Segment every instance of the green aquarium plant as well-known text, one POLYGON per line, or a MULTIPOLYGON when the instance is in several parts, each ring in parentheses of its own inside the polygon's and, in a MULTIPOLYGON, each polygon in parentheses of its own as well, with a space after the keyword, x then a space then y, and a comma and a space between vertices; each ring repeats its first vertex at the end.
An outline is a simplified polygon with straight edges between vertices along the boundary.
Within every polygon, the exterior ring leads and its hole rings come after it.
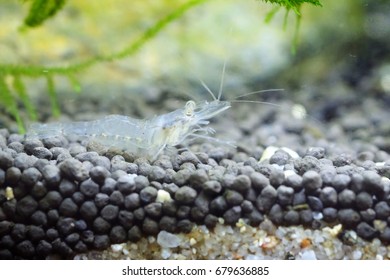
MULTIPOLYGON (((155 21, 155 23, 148 27, 122 49, 113 53, 95 55, 80 61, 75 62, 65 66, 50 66, 35 64, 0 64, 0 110, 7 112, 17 124, 20 134, 25 132, 24 122, 21 116, 19 109, 24 108, 30 121, 36 121, 38 115, 34 106, 29 96, 28 90, 24 82, 25 78, 41 79, 46 81, 47 92, 51 106, 51 112, 54 117, 58 117, 60 113, 60 108, 58 101, 55 80, 56 77, 67 77, 76 92, 80 90, 80 84, 77 80, 77 74, 99 63, 110 62, 134 55, 138 51, 149 41, 155 37, 171 23, 177 20, 190 10, 200 5, 213 0, 189 0, 180 5, 163 17, 155 21)), ((21 27, 21 32, 46 24, 51 17, 60 15, 67 2, 66 0, 26 0, 21 2, 24 4, 29 5, 29 9, 21 27)), ((266 17, 266 21, 270 20, 280 7, 284 7, 287 15, 290 10, 294 11, 298 18, 296 32, 298 31, 299 21, 301 16, 300 9, 304 3, 320 6, 321 2, 314 0, 261 0, 276 5, 266 17)))

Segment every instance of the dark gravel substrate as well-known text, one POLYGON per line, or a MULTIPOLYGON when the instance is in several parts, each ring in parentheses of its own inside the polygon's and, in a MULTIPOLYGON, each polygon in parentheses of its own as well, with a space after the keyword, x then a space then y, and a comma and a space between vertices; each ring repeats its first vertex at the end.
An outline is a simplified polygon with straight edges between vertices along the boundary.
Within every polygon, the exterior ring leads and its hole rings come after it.
MULTIPOLYGON (((194 224, 203 224, 210 228, 214 227, 221 217, 226 224, 235 225, 241 218, 255 228, 267 217, 275 224, 288 226, 299 225, 315 228, 341 223, 345 229, 354 229, 360 237, 369 240, 377 237, 385 244, 390 243, 390 183, 389 179, 390 165, 389 149, 380 129, 386 129, 379 125, 371 139, 382 139, 377 146, 361 141, 351 140, 350 145, 335 145, 325 138, 315 139, 310 132, 313 127, 294 120, 294 125, 281 114, 280 119, 275 118, 278 127, 262 124, 268 113, 266 109, 250 127, 240 128, 242 134, 258 126, 260 131, 240 140, 237 151, 216 145, 202 144, 192 146, 197 158, 192 153, 184 152, 179 155, 163 156, 153 162, 118 151, 109 151, 101 155, 78 143, 70 143, 65 139, 56 138, 45 140, 24 140, 23 136, 11 134, 5 129, 0 130, 0 259, 40 259, 55 255, 65 259, 92 249, 106 249, 112 244, 138 241, 142 236, 156 235, 163 230, 169 232, 190 232, 194 224), (249 142, 269 142, 272 137, 280 137, 276 143, 290 148, 265 149, 249 142), (294 142, 298 135, 307 143, 294 142), (284 134, 277 133, 281 126, 284 134), (257 135, 260 139, 252 140, 257 135)), ((348 125, 331 128, 327 136, 333 138, 334 134, 353 129, 355 134, 359 128, 348 125)), ((363 129, 373 129, 368 122, 363 129)))

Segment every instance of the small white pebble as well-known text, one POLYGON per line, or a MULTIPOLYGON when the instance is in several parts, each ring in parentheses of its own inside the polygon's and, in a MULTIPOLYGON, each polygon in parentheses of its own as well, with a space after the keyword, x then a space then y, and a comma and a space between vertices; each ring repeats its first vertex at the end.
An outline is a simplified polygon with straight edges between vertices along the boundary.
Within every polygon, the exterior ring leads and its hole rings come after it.
POLYGON ((111 247, 112 251, 117 252, 122 251, 122 250, 124 246, 124 244, 113 244, 115 245, 111 245, 111 247))
POLYGON ((14 195, 13 190, 11 187, 6 187, 5 193, 6 195, 6 199, 9 200, 10 200, 14 199, 14 195))
POLYGON ((356 250, 352 252, 352 257, 354 260, 358 260, 361 259, 362 255, 362 252, 360 250, 356 250))
POLYGON ((167 191, 160 189, 157 193, 156 202, 165 203, 163 202, 171 201, 172 199, 170 195, 167 191))
POLYGON ((167 248, 163 248, 161 251, 161 257, 164 259, 168 259, 171 255, 171 250, 167 248))
POLYGON ((293 175, 294 175, 298 174, 292 170, 285 170, 284 172, 285 178, 289 177, 293 175))
POLYGON ((317 258, 315 252, 312 250, 306 250, 308 251, 301 252, 300 255, 300 259, 303 260, 317 260, 317 258))
POLYGON ((197 243, 196 239, 192 238, 190 240, 190 245, 193 246, 197 243))
POLYGON ((246 231, 246 227, 244 226, 243 225, 240 229, 240 233, 244 233, 246 231))
POLYGON ((170 233, 166 231, 160 231, 157 237, 157 242, 161 247, 166 248, 175 248, 179 246, 181 242, 181 238, 174 234, 170 233))

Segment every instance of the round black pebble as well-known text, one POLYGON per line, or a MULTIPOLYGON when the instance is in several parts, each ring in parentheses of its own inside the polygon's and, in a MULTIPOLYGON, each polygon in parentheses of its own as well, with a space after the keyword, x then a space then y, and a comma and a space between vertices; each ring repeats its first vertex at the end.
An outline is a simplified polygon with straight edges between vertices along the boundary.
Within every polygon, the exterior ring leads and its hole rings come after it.
POLYGON ((33 186, 31 192, 30 192, 32 196, 36 199, 40 199, 44 197, 47 193, 48 191, 46 187, 44 182, 40 181, 33 186))
POLYGON ((229 209, 224 213, 223 217, 226 223, 230 225, 234 225, 238 221, 241 216, 242 210, 240 206, 235 206, 229 209))
POLYGON ((229 206, 233 206, 240 205, 243 201, 244 199, 241 193, 238 192, 233 190, 226 190, 224 194, 224 197, 226 201, 229 206))
POLYGON ((283 220, 283 216, 284 216, 283 210, 279 204, 274 204, 270 210, 268 214, 269 219, 274 223, 279 225, 282 224, 283 220))
POLYGON ((241 203, 240 207, 241 206, 243 213, 251 213, 254 209, 253 203, 251 201, 245 200, 241 203))
POLYGON ((332 185, 337 192, 340 192, 348 187, 351 181, 351 177, 345 174, 336 174, 333 178, 332 185))
POLYGON ((313 196, 308 196, 307 198, 307 202, 310 207, 311 210, 314 211, 321 212, 323 208, 323 204, 321 200, 317 197, 313 196))
POLYGON ((59 209, 59 213, 64 216, 67 217, 71 217, 75 216, 78 211, 78 207, 73 201, 71 198, 65 198, 60 205, 59 209))
POLYGON ((42 175, 39 171, 39 170, 34 167, 29 167, 31 168, 26 169, 22 172, 21 179, 22 182, 28 186, 33 186, 37 181, 41 179, 42 175))
POLYGON ((250 174, 251 184, 252 188, 259 192, 264 188, 270 184, 268 178, 262 174, 258 172, 255 172, 250 174))
POLYGON ((238 175, 234 180, 232 185, 231 188, 236 191, 241 193, 244 194, 249 190, 251 186, 251 182, 250 178, 246 175, 238 175))
POLYGON ((12 229, 10 235, 11 233, 12 238, 16 241, 21 241, 25 239, 26 237, 27 231, 27 227, 23 224, 15 224, 12 229))
POLYGON ((284 215, 283 220, 286 225, 295 225, 299 224, 299 218, 300 220, 299 213, 297 211, 293 210, 288 210, 284 215))
POLYGON ((214 228, 218 222, 218 217, 215 216, 211 214, 210 214, 206 215, 206 216, 204 220, 204 224, 210 229, 214 228))
POLYGON ((38 204, 33 197, 28 195, 29 196, 26 196, 17 202, 16 207, 16 212, 23 217, 28 217, 38 208, 38 204))
POLYGON ((119 212, 119 208, 118 206, 109 204, 104 207, 103 208, 100 213, 101 217, 108 221, 114 221, 117 217, 119 212))
POLYGON ((273 187, 269 185, 263 189, 258 197, 257 196, 256 202, 256 206, 259 211, 264 212, 268 212, 275 203, 277 198, 277 192, 274 187, 273 187))
POLYGON ((52 247, 54 252, 56 252, 60 255, 64 257, 69 257, 73 254, 73 250, 65 243, 67 242, 61 241, 62 240, 58 238, 52 242, 52 247))
POLYGON ((360 221, 360 217, 359 213, 352 209, 340 209, 338 213, 338 217, 341 223, 347 228, 351 228, 357 225, 360 221))
MULTIPOLYGON (((311 210, 309 209, 305 209, 299 212, 299 214, 300 220, 303 225, 310 225, 312 223, 313 219, 313 214, 311 210)), ((337 211, 336 214, 337 216, 337 211)))
MULTIPOLYGON (((94 200, 96 207, 100 209, 109 204, 110 200, 110 196, 107 194, 103 193, 99 193, 95 196, 94 200)), ((112 193, 117 192, 119 191, 115 191, 112 193)))
MULTIPOLYGON (((224 213, 228 208, 228 205, 225 198, 223 196, 219 196, 210 202, 210 207, 209 205, 210 212, 216 215, 220 215, 224 213)), ((179 215, 179 213, 178 212, 178 217, 181 218, 186 218, 183 216, 179 215)), ((183 207, 179 207, 179 212, 180 210, 183 207)))
POLYGON ((181 219, 185 219, 189 217, 190 216, 191 208, 191 207, 183 205, 182 205, 178 207, 176 214, 177 218, 181 219))
POLYGON ((108 195, 112 193, 115 190, 116 182, 114 179, 110 178, 106 178, 102 187, 101 188, 102 193, 108 194, 108 195))
POLYGON ((128 240, 132 242, 136 242, 140 240, 142 237, 142 233, 141 229, 137 226, 136 225, 129 229, 127 235, 128 240))
POLYGON ((83 181, 80 186, 80 191, 87 197, 94 197, 99 191, 99 185, 95 183, 95 182, 90 179, 86 179, 88 180, 83 181))
POLYGON ((110 173, 109 172, 105 167, 101 166, 95 166, 94 168, 93 166, 89 172, 89 174, 92 180, 96 183, 100 185, 103 185, 105 181, 106 178, 109 177, 110 173))
POLYGON ((147 235, 157 235, 159 231, 159 226, 157 222, 147 217, 146 217, 143 222, 142 225, 142 231, 147 235))
POLYGON ((263 216, 257 209, 252 209, 254 210, 250 212, 245 214, 245 219, 246 217, 249 221, 249 224, 254 227, 257 227, 260 223, 264 221, 264 217, 263 216))
POLYGON ((338 196, 338 202, 341 207, 346 208, 352 207, 355 205, 356 195, 353 191, 348 189, 345 189, 339 193, 338 196))
POLYGON ((93 224, 93 228, 96 233, 100 234, 107 233, 109 232, 111 228, 111 224, 107 221, 101 217, 97 217, 94 221, 93 224))
POLYGON ((147 215, 153 218, 159 218, 162 214, 162 204, 158 202, 154 202, 145 206, 144 209, 147 215))
POLYGON ((356 229, 356 233, 361 237, 367 240, 370 240, 377 236, 378 232, 378 231, 367 223, 366 222, 363 222, 359 223, 356 229))
POLYGON ((175 200, 179 203, 188 205, 193 203, 194 202, 197 195, 197 191, 192 188, 187 186, 184 186, 180 188, 176 191, 175 196, 175 200))
POLYGON ((304 173, 302 177, 302 185, 305 189, 308 194, 315 194, 321 188, 322 184, 322 178, 316 171, 310 170, 304 173))
POLYGON ((380 198, 384 195, 385 191, 381 181, 382 181, 381 176, 374 171, 365 171, 363 174, 363 184, 366 191, 370 193, 375 195, 380 198))
POLYGON ((297 174, 294 174, 287 177, 286 178, 284 182, 285 185, 290 187, 294 189, 295 192, 299 192, 303 187, 302 184, 302 178, 301 176, 297 174))
POLYGON ((360 212, 361 217, 363 221, 368 222, 368 223, 373 221, 376 217, 376 214, 374 210, 375 209, 369 208, 368 209, 361 211, 360 212))
POLYGON ((92 244, 94 240, 94 236, 95 236, 93 231, 89 230, 86 230, 81 233, 81 238, 82 242, 84 242, 86 244, 92 244))
POLYGON ((321 191, 320 195, 319 197, 325 207, 333 207, 337 205, 337 201, 338 197, 337 191, 332 187, 324 187, 321 191))
POLYGON ((52 245, 48 242, 45 240, 40 240, 36 247, 36 255, 39 257, 44 259, 46 257, 52 252, 52 245))
POLYGON ((44 239, 45 235, 45 232, 41 227, 32 225, 28 227, 28 231, 27 233, 28 239, 34 242, 40 241, 40 240, 44 239))
POLYGON ((127 233, 125 229, 121 226, 114 226, 111 230, 109 236, 111 243, 116 244, 122 243, 126 241, 127 237, 127 233))
POLYGON ((160 230, 164 230, 172 233, 176 231, 177 225, 177 219, 174 217, 167 216, 163 216, 159 221, 159 226, 160 230))
POLYGON ((39 206, 42 210, 57 209, 62 201, 62 197, 60 193, 56 191, 49 191, 45 196, 44 198, 39 201, 39 206))
POLYGON ((10 235, 7 235, 3 236, 0 240, 0 248, 4 248, 9 249, 13 248, 15 244, 15 242, 10 235))
POLYGON ((324 208, 322 212, 323 214, 323 218, 325 222, 331 223, 337 220, 338 216, 337 209, 330 207, 326 207, 328 208, 324 208))
POLYGON ((80 253, 82 253, 87 252, 88 248, 86 244, 82 241, 78 241, 76 245, 74 246, 74 250, 80 253))
POLYGON ((68 180, 64 178, 65 179, 62 179, 60 183, 58 188, 63 197, 69 197, 75 192, 77 188, 76 184, 72 181, 68 180))
POLYGON ((375 206, 374 209, 376 213, 376 217, 379 219, 386 220, 390 215, 390 207, 387 202, 383 201, 379 201, 375 206))
POLYGON ((356 197, 356 207, 361 210, 365 210, 372 207, 373 205, 373 200, 372 195, 367 192, 360 192, 356 197))
POLYGON ((35 253, 35 249, 34 246, 31 241, 27 240, 25 240, 16 245, 16 253, 23 258, 29 259, 34 257, 35 253))
POLYGON ((66 236, 65 241, 68 245, 72 246, 76 244, 80 239, 80 237, 79 233, 73 233, 66 236))
POLYGON ((48 186, 53 187, 57 186, 60 183, 61 179, 60 169, 57 166, 53 165, 45 165, 42 170, 42 175, 44 179, 48 186))
POLYGON ((119 206, 119 207, 123 205, 124 203, 124 199, 125 199, 123 194, 119 191, 113 191, 110 196, 110 200, 109 200, 111 204, 119 206))
POLYGON ((86 230, 88 226, 87 227, 87 223, 83 220, 77 220, 75 223, 75 227, 77 231, 82 231, 86 230))
POLYGON ((390 227, 386 227, 382 233, 380 234, 380 238, 382 241, 387 243, 388 245, 390 242, 390 227))
POLYGON ((75 228, 75 223, 76 221, 72 218, 61 218, 57 223, 57 229, 61 235, 65 236, 74 232, 75 228))
POLYGON ((137 208, 140 207, 140 198, 139 194, 135 193, 134 193, 127 195, 124 199, 124 207, 129 210, 132 210, 137 208))
POLYGON ((78 191, 78 192, 73 193, 72 195, 72 199, 77 205, 81 205, 85 200, 85 195, 82 193, 78 191))
POLYGON ((133 226, 134 216, 132 212, 124 210, 120 210, 122 211, 119 211, 118 218, 119 223, 126 229, 130 229, 133 226))
POLYGON ((157 196, 157 189, 156 189, 152 187, 146 187, 140 191, 139 197, 141 202, 145 204, 147 204, 155 201, 155 200, 157 196))
POLYGON ((101 250, 108 248, 110 245, 110 239, 108 235, 96 235, 94 239, 94 240, 93 244, 94 248, 101 250))
POLYGON ((136 188, 134 180, 134 178, 129 175, 126 174, 126 175, 119 177, 117 181, 116 187, 121 193, 125 195, 129 194, 135 190, 136 188))
POLYGON ((191 232, 191 231, 193 227, 193 223, 188 219, 184 219, 179 221, 178 220, 177 227, 178 231, 183 233, 187 233, 191 232))
POLYGON ((92 201, 86 201, 81 205, 80 210, 80 214, 83 219, 87 221, 91 221, 92 220, 97 216, 98 212, 98 210, 94 202, 92 201))
POLYGON ((294 194, 294 190, 293 188, 282 185, 277 188, 277 200, 280 205, 284 206, 291 205, 293 201, 294 194))
POLYGON ((58 238, 59 236, 59 234, 57 230, 53 228, 51 228, 47 230, 46 233, 47 240, 52 241, 58 238))
POLYGON ((143 221, 145 217, 146 213, 145 215, 145 211, 144 209, 140 207, 133 211, 134 217, 135 219, 139 221, 143 221))
POLYGON ((212 195, 219 194, 221 192, 222 188, 221 184, 217 181, 213 180, 211 180, 206 182, 202 185, 205 193, 212 195))

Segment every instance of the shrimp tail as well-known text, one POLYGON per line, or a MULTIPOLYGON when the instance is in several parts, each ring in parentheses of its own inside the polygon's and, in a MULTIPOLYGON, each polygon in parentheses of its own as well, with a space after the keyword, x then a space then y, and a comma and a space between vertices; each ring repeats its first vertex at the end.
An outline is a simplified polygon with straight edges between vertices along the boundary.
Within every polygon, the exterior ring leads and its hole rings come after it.
POLYGON ((71 135, 80 136, 85 136, 88 134, 88 130, 90 126, 89 122, 74 122, 70 123, 54 123, 42 124, 36 123, 31 125, 26 136, 27 139, 32 138, 44 139, 61 136, 67 136, 71 135))

